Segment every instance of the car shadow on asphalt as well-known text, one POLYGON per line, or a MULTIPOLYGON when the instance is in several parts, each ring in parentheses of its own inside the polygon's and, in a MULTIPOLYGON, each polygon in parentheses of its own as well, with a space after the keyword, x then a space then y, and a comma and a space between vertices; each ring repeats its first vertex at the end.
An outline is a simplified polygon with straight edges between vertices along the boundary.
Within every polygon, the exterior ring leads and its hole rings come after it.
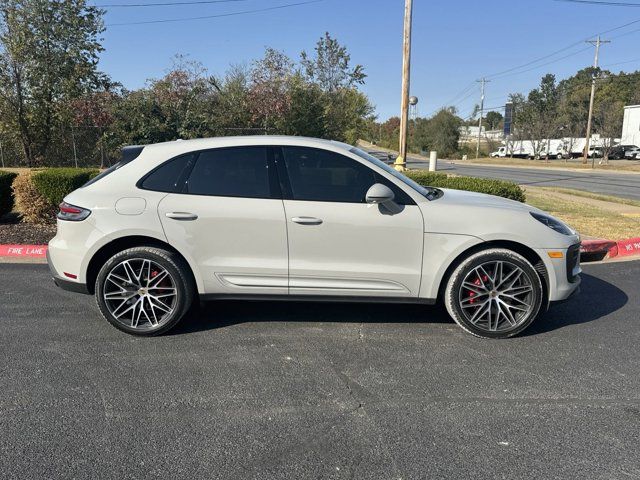
MULTIPOLYGON (((302 322, 367 323, 454 323, 442 305, 431 306, 411 304, 357 303, 323 302, 274 301, 223 301, 203 302, 199 308, 194 308, 179 325, 167 335, 178 335, 222 328, 249 322, 302 322)), ((535 335, 562 328, 569 325, 583 324, 597 320, 622 308, 628 301, 627 295, 617 287, 599 278, 583 273, 582 277, 581 292, 563 303, 555 304, 545 313, 526 331, 523 335, 535 335)))
POLYGON ((524 332, 525 336, 543 333, 562 328, 571 325, 576 325, 596 321, 617 311, 626 305, 629 299, 625 292, 614 285, 602 279, 582 272, 582 280, 579 293, 573 296, 565 302, 552 304, 549 310, 544 314, 528 329, 524 332))
POLYGON ((170 331, 167 335, 178 335, 219 328, 250 322, 281 322, 368 323, 451 323, 452 321, 443 307, 438 305, 432 306, 413 304, 395 304, 373 303, 290 301, 226 301, 205 302, 191 312, 187 316, 177 327, 170 331))

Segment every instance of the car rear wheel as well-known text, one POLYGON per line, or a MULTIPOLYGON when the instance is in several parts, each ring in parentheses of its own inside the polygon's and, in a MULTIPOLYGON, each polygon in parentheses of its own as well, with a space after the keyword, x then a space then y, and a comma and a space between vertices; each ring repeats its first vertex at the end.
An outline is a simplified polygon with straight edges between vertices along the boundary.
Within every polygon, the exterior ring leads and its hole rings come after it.
POLYGON ((448 281, 444 297, 446 308, 454 320, 466 331, 474 335, 485 338, 506 338, 516 335, 526 329, 536 318, 541 308, 543 300, 543 291, 540 277, 529 261, 517 253, 507 249, 490 249, 473 254, 461 262, 454 271, 448 281))
POLYGON ((96 300, 101 313, 106 320, 118 329, 134 335, 149 336, 165 333, 175 326, 190 308, 195 292, 187 265, 177 254, 155 247, 134 247, 115 254, 104 264, 96 279, 96 300))

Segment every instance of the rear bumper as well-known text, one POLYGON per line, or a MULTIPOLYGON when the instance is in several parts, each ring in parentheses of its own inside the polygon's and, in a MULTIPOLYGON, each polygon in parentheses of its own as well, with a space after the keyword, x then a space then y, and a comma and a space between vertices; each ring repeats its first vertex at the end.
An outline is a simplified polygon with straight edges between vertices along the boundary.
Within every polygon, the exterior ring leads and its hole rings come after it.
POLYGON ((76 293, 80 293, 89 295, 90 293, 87 287, 86 283, 82 283, 70 280, 63 277, 57 272, 50 258, 49 252, 47 249, 46 257, 48 266, 51 272, 53 281, 55 285, 64 290, 76 293))

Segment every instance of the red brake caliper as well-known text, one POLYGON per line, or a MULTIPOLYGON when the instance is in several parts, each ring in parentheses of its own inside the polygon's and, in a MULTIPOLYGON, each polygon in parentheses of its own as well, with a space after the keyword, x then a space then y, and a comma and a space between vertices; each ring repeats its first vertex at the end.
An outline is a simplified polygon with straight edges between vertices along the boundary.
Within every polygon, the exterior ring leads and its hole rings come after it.
MULTIPOLYGON (((479 286, 484 282, 488 281, 488 276, 484 275, 482 278, 482 282, 480 278, 478 278, 474 281, 474 285, 479 286)), ((469 290, 469 295, 470 299, 469 303, 475 303, 475 298, 474 298, 477 294, 473 291, 469 290)))

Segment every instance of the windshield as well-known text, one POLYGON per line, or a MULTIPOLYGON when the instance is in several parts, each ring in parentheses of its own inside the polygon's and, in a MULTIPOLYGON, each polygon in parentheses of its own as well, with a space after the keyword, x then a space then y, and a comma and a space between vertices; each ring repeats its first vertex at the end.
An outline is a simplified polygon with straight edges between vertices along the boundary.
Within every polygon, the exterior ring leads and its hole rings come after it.
POLYGON ((439 191, 432 187, 424 187, 409 178, 375 157, 364 151, 355 147, 349 151, 381 168, 423 196, 430 200, 439 197, 439 191))

